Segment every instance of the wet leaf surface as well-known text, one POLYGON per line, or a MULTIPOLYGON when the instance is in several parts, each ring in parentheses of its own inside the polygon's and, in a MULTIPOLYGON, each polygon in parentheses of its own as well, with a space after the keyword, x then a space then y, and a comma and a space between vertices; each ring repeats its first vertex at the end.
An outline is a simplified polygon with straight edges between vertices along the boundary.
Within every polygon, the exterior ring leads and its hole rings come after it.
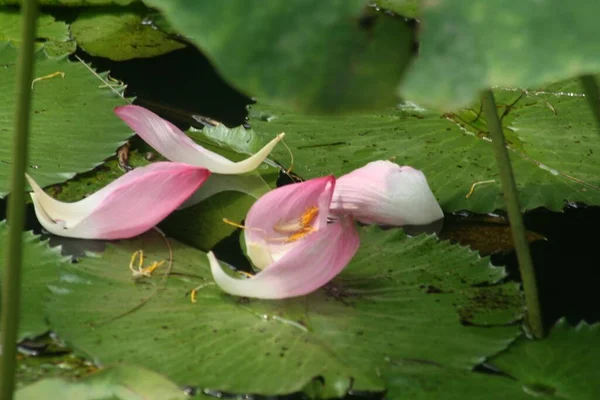
POLYGON ((180 41, 174 40, 172 36, 156 28, 147 17, 150 11, 141 5, 124 8, 90 8, 80 13, 77 18, 71 25, 71 33, 75 41, 90 55, 104 57, 117 61, 157 56, 185 47, 185 44, 180 41))
POLYGON ((183 400, 188 398, 181 388, 158 374, 142 368, 131 366, 118 366, 102 370, 77 382, 71 382, 57 378, 50 378, 42 380, 19 390, 15 396, 17 400, 25 400, 34 399, 45 400, 58 399, 97 400, 101 399, 112 400, 183 400))
MULTIPOLYGON (((487 213, 504 207, 496 165, 485 121, 479 112, 478 106, 452 114, 441 114, 423 109, 409 103, 378 113, 331 117, 305 116, 259 102, 250 109, 250 124, 255 134, 263 138, 262 144, 271 136, 282 131, 286 132, 285 140, 294 155, 294 172, 304 178, 311 178, 332 173, 339 176, 374 160, 387 159, 423 170, 433 191, 445 212, 465 210, 481 213, 487 213)), ((545 91, 532 91, 525 93, 519 90, 500 89, 496 91, 497 101, 507 135, 512 163, 523 210, 545 207, 551 210, 561 210, 569 200, 592 205, 600 204, 600 164, 596 155, 600 153, 600 140, 593 117, 577 81, 566 81, 549 86, 545 91)), ((274 159, 285 166, 289 166, 289 156, 286 148, 278 147, 273 152, 274 159)), ((223 136, 215 133, 215 140, 222 140, 223 136)))
POLYGON ((420 19, 422 24, 420 53, 399 89, 405 98, 446 111, 468 105, 476 99, 481 89, 498 86, 534 88, 581 74, 600 72, 600 63, 594 38, 600 36, 600 26, 595 22, 600 9, 599 2, 584 2, 575 7, 571 3, 560 0, 506 2, 502 0, 492 0, 475 4, 468 0, 424 1, 420 19))
POLYGON ((522 308, 520 294, 515 284, 494 284, 504 276, 503 269, 493 267, 471 251, 425 236, 408 238, 398 230, 384 231, 374 228, 362 229, 362 247, 348 268, 326 288, 306 297, 281 301, 262 301, 228 296, 214 286, 204 253, 172 240, 174 259, 173 272, 162 290, 160 268, 150 280, 133 282, 128 266, 132 252, 141 248, 145 250, 148 263, 167 258, 167 250, 159 235, 155 231, 136 239, 109 246, 105 252, 70 266, 69 272, 93 284, 85 285, 74 282, 56 282, 62 291, 53 295, 47 310, 52 325, 66 341, 105 365, 119 362, 136 363, 165 374, 179 383, 239 393, 288 393, 300 390, 316 376, 324 377, 323 393, 327 396, 342 396, 353 381, 353 390, 382 390, 383 384, 376 372, 389 357, 419 359, 463 369, 470 368, 488 356, 505 348, 518 335, 518 326, 509 324, 520 317, 522 308), (190 302, 189 291, 201 284, 195 305, 190 302), (492 286, 481 287, 482 282, 492 286))
MULTIPOLYGON (((122 98, 104 86, 102 81, 85 65, 79 62, 69 62, 66 57, 48 58, 42 51, 38 51, 36 60, 35 73, 36 78, 44 78, 33 83, 33 99, 31 125, 31 136, 29 144, 29 166, 28 173, 43 187, 48 185, 66 181, 77 173, 88 171, 99 165, 133 134, 113 113, 113 107, 127 103, 122 98)), ((11 163, 10 145, 14 114, 14 102, 8 97, 0 103, 0 197, 4 197, 8 192, 9 171, 11 163)), ((16 70, 16 49, 10 44, 0 44, 0 64, 5 65, 0 70, 0 93, 13 93, 16 70)), ((124 87, 118 83, 112 83, 113 89, 118 93, 122 93, 124 87)))
MULTIPOLYGON (((47 284, 59 277, 59 268, 69 263, 65 258, 60 256, 60 251, 48 247, 47 241, 40 241, 40 237, 25 231, 23 238, 23 252, 24 256, 22 272, 21 313, 19 328, 18 339, 37 336, 49 330, 43 309, 43 303, 49 292, 47 284)), ((3 220, 0 224, 0 273, 4 268, 6 243, 7 239, 7 226, 3 220)), ((62 279, 69 279, 69 275, 65 275, 62 279)))

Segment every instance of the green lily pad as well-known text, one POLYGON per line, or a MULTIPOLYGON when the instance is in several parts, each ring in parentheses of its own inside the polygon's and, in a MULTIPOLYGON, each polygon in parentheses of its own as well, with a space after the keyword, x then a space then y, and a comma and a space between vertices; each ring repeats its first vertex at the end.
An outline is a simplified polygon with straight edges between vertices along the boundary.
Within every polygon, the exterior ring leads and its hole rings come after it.
MULTIPOLYGON (((38 0, 38 3, 43 6, 68 6, 75 7, 90 6, 94 6, 117 5, 122 6, 141 1, 139 0, 38 0)), ((0 0, 0 5, 8 5, 21 4, 22 0, 0 0)))
POLYGON ((44 400, 62 399, 95 400, 182 400, 187 398, 182 389, 159 374, 139 367, 129 366, 117 366, 109 369, 102 370, 80 381, 72 382, 57 378, 51 378, 42 380, 17 391, 15 396, 17 400, 27 400, 31 399, 44 400))
POLYGON ((150 11, 142 6, 137 7, 117 8, 90 8, 83 11, 71 25, 71 34, 81 48, 93 56, 105 57, 117 61, 121 61, 136 58, 146 58, 160 55, 186 47, 181 41, 173 40, 170 35, 144 22, 150 11))
POLYGON ((412 54, 413 31, 402 18, 395 18, 366 7, 365 0, 292 0, 284 2, 266 2, 259 0, 231 0, 227 2, 199 1, 145 0, 147 5, 160 9, 172 26, 198 46, 209 58, 228 82, 246 94, 257 95, 306 111, 327 112, 362 109, 375 109, 395 104, 397 97, 394 89, 399 81, 412 54))
POLYGON ((482 89, 497 86, 535 88, 558 80, 571 78, 577 75, 600 72, 600 63, 596 39, 600 34, 600 26, 596 20, 600 10, 600 2, 583 2, 576 6, 562 0, 506 2, 502 0, 493 0, 474 3, 468 0, 425 1, 420 16, 422 21, 421 46, 420 54, 399 89, 403 96, 421 104, 445 110, 453 110, 472 103, 482 89))
POLYGON ((407 361, 395 362, 382 371, 386 383, 388 399, 434 400, 438 399, 451 400, 478 400, 482 399, 491 400, 531 400, 532 396, 523 391, 519 384, 508 377, 444 367, 439 365, 420 363, 408 360, 407 361))
MULTIPOLYGON (((30 338, 44 333, 48 329, 42 305, 46 296, 49 292, 47 285, 57 279, 59 267, 67 264, 66 258, 60 256, 60 251, 56 249, 50 249, 46 241, 40 241, 40 237, 26 231, 23 235, 23 251, 21 305, 18 339, 30 338)), ((6 247, 7 233, 7 227, 3 220, 0 224, 0 263, 4 263, 5 257, 4 252, 6 247)), ((62 279, 68 279, 69 275, 65 275, 62 279)), ((0 270, 5 269, 2 264, 0 270)))
MULTIPOLYGON (((51 56, 58 56, 73 53, 76 49, 76 44, 70 40, 68 26, 65 22, 56 21, 54 17, 47 14, 41 13, 38 17, 38 22, 36 36, 39 41, 43 41, 42 44, 35 44, 39 47, 43 47, 45 52, 51 56)), ((0 43, 6 41, 10 41, 18 44, 20 42, 21 30, 21 15, 18 9, 8 8, 0 9, 0 43)))
MULTIPOLYGON (((387 159, 423 170, 434 193, 445 211, 450 212, 464 209, 482 213, 504 208, 499 178, 485 120, 477 106, 452 114, 441 114, 420 108, 409 103, 378 113, 331 117, 304 116, 273 106, 258 104, 252 106, 249 121, 253 129, 246 134, 263 139, 255 141, 257 148, 278 132, 286 131, 285 141, 294 155, 293 172, 307 179, 329 174, 342 175, 375 160, 387 159), (469 195, 472 185, 478 183, 473 192, 469 195)), ((592 114, 577 82, 569 81, 548 86, 544 91, 530 91, 525 94, 520 90, 496 89, 497 101, 505 130, 520 198, 521 208, 525 210, 542 207, 557 211, 562 209, 567 201, 600 206, 600 163, 596 162, 600 150, 600 140, 592 114)), ((273 158, 286 167, 290 165, 290 157, 286 148, 277 146, 273 153, 273 158)), ((215 131, 207 131, 207 135, 217 141, 223 141, 225 136, 215 131)))
MULTIPOLYGON (((40 39, 59 41, 67 41, 69 38, 68 25, 63 22, 55 20, 53 16, 45 14, 41 14, 38 18, 36 37, 40 39)), ((8 8, 0 9, 0 40, 20 41, 21 35, 21 15, 18 9, 8 8)))
MULTIPOLYGON (((101 79, 106 79, 107 73, 98 75, 86 65, 79 62, 69 62, 66 57, 48 58, 41 49, 37 54, 35 69, 35 78, 44 78, 33 83, 33 99, 31 123, 31 135, 29 143, 29 172, 41 186, 62 182, 72 177, 77 173, 93 169, 114 153, 119 146, 123 144, 132 133, 113 113, 114 107, 125 104, 125 100, 120 96, 125 88, 122 84, 111 82, 112 89, 105 87, 101 79)), ((0 61, 4 66, 0 71, 0 92, 7 94, 4 101, 0 103, 0 198, 5 196, 9 189, 9 173, 11 162, 12 135, 14 112, 14 102, 10 94, 15 91, 16 61, 16 50, 11 43, 0 44, 0 61)))
POLYGON ((162 286, 163 265, 152 278, 135 283, 128 265, 133 251, 145 249, 147 264, 167 258, 166 244, 156 232, 109 246, 105 252, 70 266, 70 272, 80 279, 55 283, 64 290, 54 292, 46 307, 52 327, 71 345, 103 364, 120 362, 135 363, 158 371, 178 383, 240 393, 282 394, 300 390, 316 376, 323 376, 322 397, 341 396, 351 387, 355 390, 383 390, 383 383, 376 372, 389 358, 420 359, 466 370, 508 346, 518 334, 519 327, 510 323, 522 317, 521 295, 515 283, 499 284, 505 273, 469 250, 425 236, 408 238, 399 230, 384 231, 374 227, 361 229, 361 248, 347 269, 328 286, 308 296, 280 301, 265 301, 233 297, 220 291, 213 283, 205 253, 172 240, 174 264, 166 285, 162 286), (199 285, 196 304, 190 302, 189 291, 199 285))
POLYGON ((566 400, 593 399, 600 398, 600 384, 597 379, 597 362, 600 357, 600 323, 589 325, 583 322, 573 329, 563 318, 554 327, 546 339, 537 341, 524 339, 518 341, 508 349, 493 359, 491 363, 502 371, 517 379, 521 387, 532 396, 547 396, 566 400))
POLYGON ((449 400, 489 399, 496 400, 510 399, 525 400, 534 398, 575 400, 596 399, 600 397, 600 385, 597 381, 597 361, 600 356, 600 324, 589 325, 582 323, 575 328, 570 326, 562 319, 552 330, 547 338, 543 340, 520 339, 489 362, 506 374, 500 375, 469 372, 409 361, 392 362, 383 372, 388 388, 389 399, 408 398, 417 400, 442 398, 449 400))
POLYGON ((384 9, 392 11, 396 13, 405 17, 411 18, 415 18, 419 16, 420 5, 419 4, 419 0, 377 0, 373 2, 378 6, 384 9))

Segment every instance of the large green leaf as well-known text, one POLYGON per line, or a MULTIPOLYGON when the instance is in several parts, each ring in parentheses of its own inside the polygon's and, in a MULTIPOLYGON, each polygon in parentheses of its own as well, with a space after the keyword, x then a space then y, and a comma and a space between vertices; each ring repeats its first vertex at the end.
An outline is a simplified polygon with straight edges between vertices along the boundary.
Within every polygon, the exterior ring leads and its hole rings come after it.
MULTIPOLYGON (((285 143, 291 148, 295 159, 293 172, 307 179, 332 173, 339 176, 374 160, 389 159, 403 165, 411 165, 424 171, 434 193, 445 211, 469 210, 484 213, 504 208, 496 165, 484 118, 479 113, 479 107, 462 110, 458 113, 442 115, 407 104, 380 113, 335 117, 320 117, 299 115, 280 108, 258 104, 250 109, 250 121, 253 131, 246 132, 247 136, 263 138, 255 141, 257 148, 278 132, 286 131, 285 143), (468 194, 473 183, 490 180, 496 181, 478 185, 467 199, 468 194)), ((546 91, 534 91, 524 94, 518 90, 496 90, 499 108, 508 141, 522 208, 531 209, 542 206, 554 210, 561 210, 567 201, 581 202, 592 205, 600 205, 600 164, 597 156, 600 152, 600 137, 597 133, 594 118, 577 83, 571 81, 550 85, 546 91)), ((289 155, 286 148, 277 146, 272 156, 283 165, 289 165, 289 155)), ((217 140, 228 139, 222 132, 208 131, 204 134, 217 140)))
MULTIPOLYGON (((67 23, 56 21, 54 17, 47 14, 41 13, 38 18, 37 30, 36 34, 38 41, 43 41, 43 44, 38 44, 38 46, 43 46, 46 53, 55 56, 72 53, 76 48, 76 44, 70 40, 67 23)), ((0 8, 0 43, 4 41, 20 42, 21 32, 21 15, 18 9, 10 8, 0 8)))
MULTIPOLYGON (((65 258, 60 256, 60 250, 49 248, 47 241, 40 241, 39 237, 27 231, 23 237, 23 251, 24 257, 22 271, 21 310, 18 338, 34 337, 45 332, 48 328, 43 310, 43 303, 48 291, 47 285, 58 277, 58 268, 66 263, 65 258)), ((0 273, 4 268, 4 252, 6 247, 7 229, 5 222, 0 222, 0 264, 0 273)), ((69 279, 70 275, 65 275, 62 279, 69 279)))
POLYGON ((62 399, 85 400, 181 400, 188 398, 178 386, 158 374, 142 368, 130 366, 117 366, 96 373, 78 382, 71 382, 57 378, 45 379, 17 391, 15 396, 17 400, 47 400, 62 399))
POLYGON ((419 0, 375 0, 374 3, 378 6, 385 9, 392 11, 400 15, 411 18, 416 18, 419 14, 419 0))
POLYGON ((367 9, 365 0, 290 0, 285 2, 254 0, 206 1, 184 0, 145 0, 146 4, 160 9, 174 27, 199 47, 215 65, 227 81, 247 94, 265 96, 273 101, 309 111, 328 112, 368 108, 372 109, 393 105, 396 101, 395 88, 411 55, 413 42, 413 32, 402 19, 391 17, 382 13, 375 15, 373 9, 367 9))
POLYGON ((525 391, 533 395, 547 395, 554 398, 569 400, 590 400, 600 398, 600 382, 598 382, 598 361, 600 357, 600 323, 589 325, 583 322, 573 329, 564 319, 557 323, 546 340, 520 340, 507 350, 496 357, 490 362, 495 366, 518 380, 525 391))
POLYGON ((145 249, 148 263, 168 258, 166 247, 159 235, 153 232, 134 240, 120 242, 107 248, 105 252, 70 266, 70 272, 80 279, 55 283, 64 290, 54 292, 47 309, 52 327, 72 345, 102 363, 126 362, 139 364, 159 371, 177 382, 233 392, 280 394, 300 390, 317 375, 325 380, 324 394, 341 396, 352 384, 354 390, 379 390, 383 387, 376 370, 389 358, 416 359, 467 369, 505 348, 518 334, 519 327, 508 325, 521 316, 521 295, 515 283, 497 284, 505 273, 471 251, 425 236, 408 238, 399 230, 382 231, 376 228, 362 228, 361 248, 347 269, 327 287, 309 296, 281 301, 262 301, 228 296, 214 286, 205 254, 173 240, 174 271, 161 291, 161 267, 152 280, 134 283, 128 266, 133 250, 145 249), (187 292, 201 284, 197 304, 191 303, 187 292))
POLYGON ((500 86, 533 88, 562 79, 570 78, 579 74, 600 72, 600 60, 598 56, 597 39, 600 35, 600 26, 597 22, 597 16, 600 12, 600 1, 583 1, 575 4, 561 0, 535 1, 519 1, 489 0, 475 3, 469 0, 423 1, 423 9, 420 16, 422 21, 421 47, 420 54, 400 88, 401 95, 421 104, 448 110, 471 104, 482 88, 500 86))
POLYGON ((81 48, 91 55, 109 58, 116 61, 157 56, 185 47, 183 43, 172 39, 169 35, 144 22, 149 13, 148 9, 141 7, 115 8, 91 8, 83 11, 71 25, 71 34, 81 48))
POLYGON ((532 396, 523 391, 522 387, 512 379, 502 376, 443 367, 439 365, 422 363, 412 360, 406 360, 394 363, 382 370, 386 383, 387 393, 386 398, 390 400, 404 399, 417 400, 479 400, 483 399, 490 400, 533 400, 532 396))
MULTIPOLYGON (((38 18, 36 37, 39 39, 53 40, 60 41, 65 41, 69 39, 68 25, 63 22, 56 21, 52 15, 42 14, 38 18)), ((18 9, 10 8, 4 8, 0 10, 0 40, 20 41, 21 35, 21 15, 18 9)))
POLYGON ((404 360, 392 363, 383 371, 389 389, 388 399, 441 399, 450 400, 491 399, 529 399, 533 398, 575 400, 591 400, 600 398, 600 385, 597 379, 597 362, 600 357, 600 324, 589 325, 582 323, 576 328, 570 327, 563 319, 553 329, 547 339, 539 340, 521 339, 489 362, 505 374, 499 375, 468 372, 404 360))
MULTIPOLYGON (((43 186, 65 181, 77 173, 89 170, 100 164, 116 150, 132 133, 113 113, 114 107, 127 103, 117 94, 122 92, 125 86, 112 82, 112 90, 107 88, 89 67, 79 62, 69 62, 66 57, 54 58, 47 58, 43 51, 38 51, 35 67, 35 77, 48 77, 33 84, 33 100, 31 124, 31 135, 29 147, 29 173, 43 186), (65 73, 63 78, 57 73, 65 73)), ((12 132, 14 113, 14 96, 16 69, 16 49, 9 43, 0 45, 0 62, 4 65, 0 70, 0 91, 4 96, 0 103, 0 178, 0 198, 5 196, 9 190, 8 186, 12 132)))
MULTIPOLYGON (((141 1, 139 0, 38 0, 38 4, 45 6, 71 6, 73 7, 90 6, 121 5, 122 6, 141 1)), ((0 5, 7 5, 20 4, 23 0, 0 0, 0 5)))

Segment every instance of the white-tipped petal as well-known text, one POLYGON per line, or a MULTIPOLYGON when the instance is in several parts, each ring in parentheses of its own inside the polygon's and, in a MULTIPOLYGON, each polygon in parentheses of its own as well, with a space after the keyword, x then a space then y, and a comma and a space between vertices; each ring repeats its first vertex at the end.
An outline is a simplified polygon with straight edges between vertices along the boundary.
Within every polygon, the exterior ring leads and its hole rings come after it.
POLYGON ((358 220, 364 223, 372 223, 397 226, 408 225, 424 225, 443 218, 443 213, 428 184, 425 175, 420 171, 407 166, 401 167, 394 163, 387 161, 376 161, 343 176, 337 180, 331 206, 332 211, 351 214, 358 220))
POLYGON ((207 169, 214 173, 227 175, 242 174, 252 171, 258 167, 270 153, 277 143, 284 137, 284 132, 278 135, 255 154, 241 162, 234 162, 197 144, 178 128, 169 122, 143 107, 132 105, 115 108, 115 113, 133 130, 145 141, 166 158, 172 161, 183 163, 207 169))
POLYGON ((278 299, 301 296, 310 293, 326 284, 338 274, 351 260, 359 246, 359 240, 358 233, 352 221, 346 217, 310 235, 280 259, 254 276, 248 279, 236 279, 225 273, 213 253, 209 252, 208 257, 213 277, 217 285, 224 291, 232 295, 265 299, 278 299))
POLYGON ((31 177, 26 176, 33 190, 31 195, 38 220, 47 231, 60 236, 85 239, 122 239, 132 237, 149 230, 173 211, 197 189, 208 178, 210 171, 184 164, 161 162, 138 168, 122 176, 105 187, 80 201, 72 203, 60 202, 47 195, 31 177))

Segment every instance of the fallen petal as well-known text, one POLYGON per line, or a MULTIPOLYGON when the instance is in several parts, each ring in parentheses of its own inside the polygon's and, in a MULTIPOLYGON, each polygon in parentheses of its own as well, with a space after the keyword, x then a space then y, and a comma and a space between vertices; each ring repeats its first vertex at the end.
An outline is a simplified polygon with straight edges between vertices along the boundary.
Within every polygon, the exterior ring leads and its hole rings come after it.
POLYGON ((360 222, 399 226, 406 225, 424 225, 443 218, 443 213, 428 184, 425 175, 420 171, 408 166, 401 167, 394 163, 387 161, 374 161, 343 176, 336 181, 336 186, 331 205, 331 210, 351 214, 360 222))
POLYGON ((26 176, 33 191, 30 195, 33 200, 36 215, 42 226, 51 233, 61 236, 85 239, 122 239, 132 237, 149 230, 173 211, 191 195, 210 175, 209 170, 179 163, 157 162, 127 173, 97 192, 77 202, 71 203, 60 202, 50 197, 28 174, 26 176))
POLYGON ((310 226, 311 231, 317 231, 322 227, 326 226, 329 208, 335 185, 335 177, 329 176, 284 186, 273 190, 263 196, 253 204, 246 217, 244 233, 248 256, 257 268, 261 269, 265 268, 282 257, 304 239, 301 230, 310 226), (302 222, 303 217, 308 213, 312 213, 312 217, 302 222))
POLYGON ((251 278, 247 279, 237 279, 225 273, 213 253, 209 251, 208 256, 213 277, 217 285, 224 291, 232 295, 264 299, 280 299, 300 296, 310 293, 326 284, 344 269, 359 248, 359 238, 358 233, 351 219, 347 217, 341 217, 338 221, 310 235, 277 261, 251 278))
POLYGON ((143 107, 132 105, 128 105, 115 108, 115 113, 133 130, 145 141, 166 158, 172 161, 184 163, 199 167, 206 168, 215 173, 232 175, 247 173, 257 168, 269 154, 275 146, 283 137, 284 133, 280 134, 252 156, 240 162, 234 162, 220 155, 208 150, 197 144, 178 128, 169 122, 143 107))

